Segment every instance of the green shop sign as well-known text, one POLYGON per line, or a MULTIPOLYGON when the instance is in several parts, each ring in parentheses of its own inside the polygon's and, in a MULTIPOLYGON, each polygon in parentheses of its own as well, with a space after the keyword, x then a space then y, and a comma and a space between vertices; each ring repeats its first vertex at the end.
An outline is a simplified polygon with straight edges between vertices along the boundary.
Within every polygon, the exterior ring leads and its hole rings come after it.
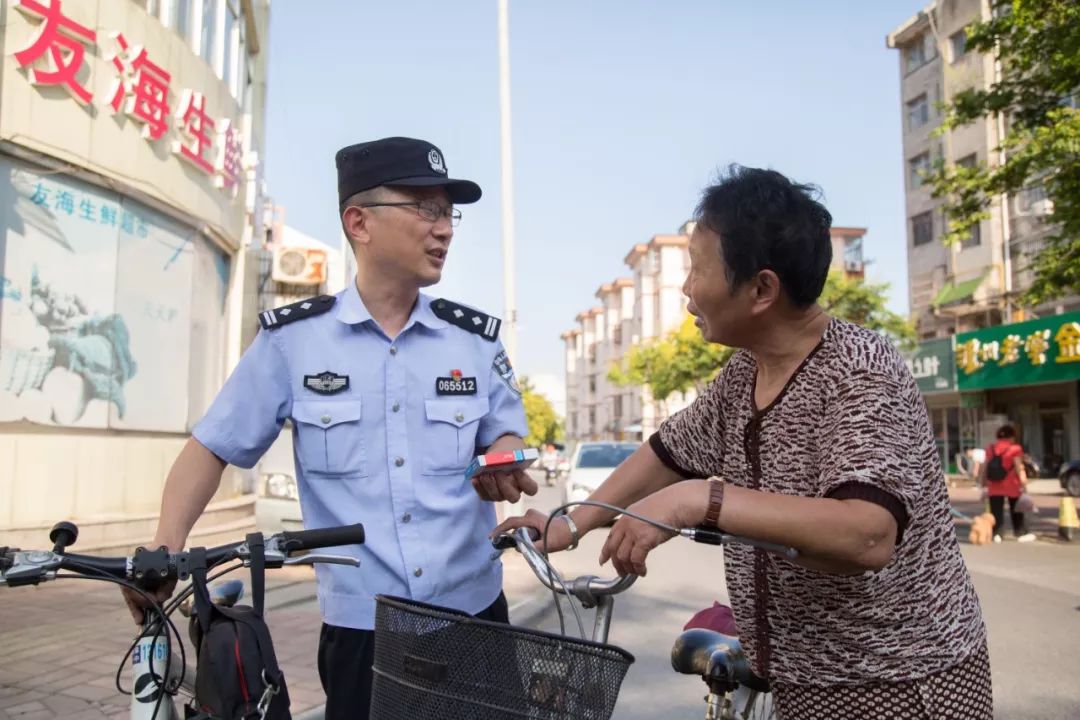
POLYGON ((910 371, 915 378, 920 392, 926 394, 954 391, 956 389, 954 356, 951 338, 926 341, 920 344, 913 352, 906 354, 906 362, 910 371))
POLYGON ((955 359, 958 389, 962 391, 1074 380, 1080 379, 1080 311, 1014 324, 994 327, 957 335, 955 342, 955 359))

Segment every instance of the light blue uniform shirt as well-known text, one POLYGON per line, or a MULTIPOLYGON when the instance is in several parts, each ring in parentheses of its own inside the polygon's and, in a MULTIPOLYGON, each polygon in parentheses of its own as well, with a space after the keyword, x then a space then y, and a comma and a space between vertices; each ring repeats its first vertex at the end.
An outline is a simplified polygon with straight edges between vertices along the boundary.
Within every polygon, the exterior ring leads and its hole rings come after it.
POLYGON ((494 559, 487 535, 497 522, 493 504, 480 500, 463 473, 479 447, 486 447, 504 434, 527 435, 523 405, 500 341, 490 341, 436 317, 423 293, 400 335, 392 342, 375 323, 352 283, 328 312, 259 332, 192 436, 226 462, 245 468, 253 467, 277 436, 286 418, 292 419, 298 487, 305 528, 363 523, 367 543, 343 551, 360 557, 360 567, 317 565, 319 601, 325 623, 348 628, 373 629, 376 594, 392 594, 475 613, 493 604, 502 587, 502 565, 494 559), (348 378, 348 386, 333 394, 321 394, 307 387, 304 378, 328 372, 348 378), (475 378, 475 394, 439 395, 436 379, 452 377, 455 370, 464 382, 475 378))

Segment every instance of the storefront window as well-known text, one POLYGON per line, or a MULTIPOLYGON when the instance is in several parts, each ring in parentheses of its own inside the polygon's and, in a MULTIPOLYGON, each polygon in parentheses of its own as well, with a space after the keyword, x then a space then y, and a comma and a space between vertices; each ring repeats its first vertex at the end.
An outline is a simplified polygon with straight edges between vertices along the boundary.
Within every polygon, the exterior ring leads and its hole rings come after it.
POLYGON ((0 159, 0 203, 4 237, 0 334, 0 421, 28 420, 48 426, 188 433, 195 412, 205 410, 208 395, 223 379, 229 259, 195 230, 118 193, 59 174, 41 173, 21 163, 0 159))

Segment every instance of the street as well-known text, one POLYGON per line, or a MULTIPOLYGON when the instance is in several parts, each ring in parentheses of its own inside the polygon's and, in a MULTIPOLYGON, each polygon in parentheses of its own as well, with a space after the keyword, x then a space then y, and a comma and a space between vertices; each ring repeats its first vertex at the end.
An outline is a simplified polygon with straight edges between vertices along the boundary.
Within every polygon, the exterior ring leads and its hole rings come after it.
MULTIPOLYGON (((1080 609, 1080 576, 1075 572, 1080 556, 1080 544, 1064 545, 1042 539, 1038 542, 1024 545, 1013 542, 977 547, 962 543, 963 552, 978 591, 989 630, 995 701, 995 718, 1002 720, 1060 720, 1080 717, 1080 655, 1077 651, 1077 613, 1080 609)), ((705 687, 699 678, 675 675, 668 657, 673 642, 693 613, 716 602, 727 603, 721 550, 677 538, 656 549, 648 560, 649 574, 617 599, 609 641, 632 653, 636 659, 624 681, 615 716, 619 720, 652 720, 656 718, 691 718, 703 716, 705 687)), ((596 564, 605 533, 595 533, 583 539, 577 551, 556 557, 556 565, 567 576, 589 573, 605 577, 611 571, 596 564)), ((557 489, 543 487, 529 505, 546 511, 559 503, 557 489)), ((558 632, 558 619, 551 609, 536 620, 534 627, 558 632)), ((571 614, 567 611, 569 632, 577 632, 571 614)), ((591 613, 585 615, 586 630, 591 632, 591 613)))
MULTIPOLYGON (((975 547, 963 542, 962 549, 975 582, 989 629, 997 717, 1006 720, 1058 720, 1080 717, 1080 653, 1075 652, 1077 613, 1080 608, 1080 577, 1075 571, 1080 544, 1064 545, 1054 540, 1057 497, 1047 494, 1037 498, 1042 510, 1033 525, 1041 541, 1022 545, 1007 539, 1002 544, 975 547)), ((132 627, 115 588, 106 585, 70 582, 7 590, 0 598, 0 720, 126 717, 128 700, 115 690, 115 669, 131 637, 132 627)), ((610 640, 636 657, 624 682, 614 717, 620 720, 703 717, 705 686, 697 677, 679 676, 670 669, 669 652, 682 627, 697 610, 727 599, 720 548, 676 539, 661 546, 649 558, 650 573, 616 600, 610 640)), ((277 570, 268 576, 268 616, 279 660, 287 674, 294 715, 321 708, 323 697, 314 661, 320 621, 310 570, 277 570)), ((507 554, 506 587, 514 621, 551 632, 560 629, 548 595, 539 593, 540 587, 516 555, 507 554)), ((597 532, 584 538, 578 551, 556 555, 555 562, 565 576, 611 573, 595 564, 605 533, 597 532)), ((541 479, 541 491, 525 505, 547 511, 559 504, 558 488, 544 487, 541 479)), ((967 515, 979 511, 976 491, 961 489, 952 491, 954 505, 967 515)), ((573 615, 566 608, 567 630, 576 633, 573 615)), ((591 612, 583 610, 583 620, 591 633, 591 612)))

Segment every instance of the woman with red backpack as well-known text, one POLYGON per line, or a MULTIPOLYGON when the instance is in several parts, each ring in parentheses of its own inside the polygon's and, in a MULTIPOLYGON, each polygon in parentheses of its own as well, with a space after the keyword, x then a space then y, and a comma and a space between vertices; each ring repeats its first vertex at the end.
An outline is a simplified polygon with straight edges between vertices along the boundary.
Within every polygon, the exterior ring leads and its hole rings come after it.
POLYGON ((1030 542, 1036 539, 1035 535, 1026 529, 1025 514, 1018 509, 1018 502, 1026 487, 1028 480, 1023 461, 1025 451, 1017 439, 1016 431, 1012 425, 1003 425, 996 433, 996 441, 986 448, 986 459, 983 465, 980 480, 989 497, 990 509, 995 521, 993 542, 1001 542, 1001 532, 1003 528, 1005 499, 1009 500, 1011 520, 1014 533, 1018 542, 1030 542))

